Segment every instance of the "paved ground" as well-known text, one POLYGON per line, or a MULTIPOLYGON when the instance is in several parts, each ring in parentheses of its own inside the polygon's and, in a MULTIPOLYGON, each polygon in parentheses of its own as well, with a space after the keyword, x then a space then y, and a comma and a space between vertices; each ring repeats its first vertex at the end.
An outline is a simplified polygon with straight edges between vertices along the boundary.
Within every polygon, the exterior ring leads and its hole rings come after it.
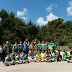
POLYGON ((0 63, 0 72, 72 72, 72 63, 62 62, 46 63, 45 62, 43 63, 34 63, 24 64, 12 66, 6 67, 8 66, 6 66, 2 63, 0 63))

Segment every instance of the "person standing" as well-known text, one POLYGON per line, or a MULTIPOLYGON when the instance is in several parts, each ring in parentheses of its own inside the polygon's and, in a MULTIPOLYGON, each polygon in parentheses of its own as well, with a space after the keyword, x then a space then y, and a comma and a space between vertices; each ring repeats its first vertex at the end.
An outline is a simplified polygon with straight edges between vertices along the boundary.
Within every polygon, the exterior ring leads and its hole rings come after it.
POLYGON ((12 45, 9 41, 8 48, 9 46, 9 53, 12 53, 12 45))
POLYGON ((16 41, 15 44, 13 46, 13 52, 19 53, 18 52, 18 45, 16 41))
POLYGON ((28 49, 28 47, 26 43, 26 41, 24 41, 23 46, 23 52, 26 53, 27 53, 28 49))
POLYGON ((6 49, 5 43, 3 43, 3 49, 2 56, 3 64, 5 62, 5 58, 7 54, 6 49))
POLYGON ((34 43, 32 41, 29 47, 29 51, 30 49, 33 53, 34 51, 34 43))
POLYGON ((0 60, 2 60, 2 54, 3 48, 2 50, 2 45, 0 45, 0 60))
POLYGON ((8 41, 7 41, 5 45, 7 53, 9 53, 8 41))
POLYGON ((21 40, 19 46, 18 44, 19 52, 23 52, 23 46, 21 40))

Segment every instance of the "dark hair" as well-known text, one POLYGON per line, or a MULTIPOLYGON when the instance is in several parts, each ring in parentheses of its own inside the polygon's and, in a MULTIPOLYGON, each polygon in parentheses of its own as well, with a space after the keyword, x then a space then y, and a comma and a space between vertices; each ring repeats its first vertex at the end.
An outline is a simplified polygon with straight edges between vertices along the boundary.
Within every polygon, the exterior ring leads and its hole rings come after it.
POLYGON ((72 51, 70 51, 70 54, 72 54, 72 51))

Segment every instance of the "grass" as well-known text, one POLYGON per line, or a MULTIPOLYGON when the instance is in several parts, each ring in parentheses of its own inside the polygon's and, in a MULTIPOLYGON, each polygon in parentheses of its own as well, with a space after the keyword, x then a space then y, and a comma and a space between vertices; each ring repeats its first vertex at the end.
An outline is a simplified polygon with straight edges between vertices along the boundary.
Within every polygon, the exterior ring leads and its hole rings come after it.
POLYGON ((69 46, 59 46, 59 48, 57 49, 61 50, 62 53, 64 50, 70 51, 71 50, 67 47, 69 46))

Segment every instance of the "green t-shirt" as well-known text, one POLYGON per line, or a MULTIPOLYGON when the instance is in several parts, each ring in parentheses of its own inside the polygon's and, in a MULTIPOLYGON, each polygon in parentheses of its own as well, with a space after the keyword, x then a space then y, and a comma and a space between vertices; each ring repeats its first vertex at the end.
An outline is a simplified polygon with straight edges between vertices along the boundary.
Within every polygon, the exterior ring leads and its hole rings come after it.
POLYGON ((23 60, 28 60, 28 58, 24 56, 22 59, 23 60))
POLYGON ((21 60, 21 58, 17 56, 15 57, 15 61, 20 60, 21 60))
POLYGON ((53 56, 55 56, 54 52, 51 52, 51 58, 54 59, 56 58, 53 56))
POLYGON ((40 49, 42 47, 41 44, 36 44, 38 45, 38 49, 40 49))
POLYGON ((38 50, 38 45, 36 45, 35 44, 34 49, 38 50))
POLYGON ((42 44, 42 50, 46 50, 45 44, 42 44))
POLYGON ((5 62, 11 62, 12 61, 10 56, 9 59, 7 56, 5 59, 5 62))
POLYGON ((63 53, 63 60, 65 61, 67 57, 67 53, 63 53))
POLYGON ((19 52, 22 52, 23 50, 23 45, 21 44, 19 44, 19 52))
POLYGON ((13 45, 14 52, 16 52, 17 54, 18 50, 18 46, 17 45, 13 45))
MULTIPOLYGON (((45 58, 50 58, 52 57, 50 55, 46 55, 45 58)), ((48 60, 50 59, 46 59, 48 60)))
POLYGON ((9 50, 12 50, 12 45, 8 44, 9 50))
POLYGON ((7 44, 5 44, 6 50, 8 54, 9 52, 9 48, 7 44))
POLYGON ((33 56, 36 56, 37 54, 38 53, 34 52, 33 56))
POLYGON ((54 44, 54 50, 56 50, 56 47, 59 45, 55 44, 54 44))

